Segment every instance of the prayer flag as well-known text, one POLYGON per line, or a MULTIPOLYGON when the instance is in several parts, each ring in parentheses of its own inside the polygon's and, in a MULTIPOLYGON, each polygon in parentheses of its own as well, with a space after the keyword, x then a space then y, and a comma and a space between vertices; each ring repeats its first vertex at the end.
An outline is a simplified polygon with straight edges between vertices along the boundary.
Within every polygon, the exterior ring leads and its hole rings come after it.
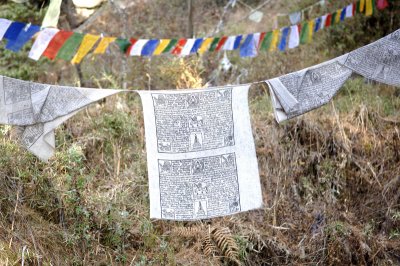
POLYGON ((291 49, 298 47, 300 43, 299 36, 299 30, 297 25, 294 25, 290 27, 290 34, 288 48, 291 49))
POLYGON ((142 54, 142 50, 145 45, 146 45, 149 40, 147 39, 139 39, 133 44, 132 44, 129 55, 132 56, 140 56, 142 54))
POLYGON ((123 53, 127 53, 127 51, 130 47, 132 45, 130 41, 126 39, 118 38, 114 40, 116 41, 115 42, 123 53))
POLYGON ((254 57, 257 55, 258 51, 258 45, 259 41, 260 33, 257 33, 253 34, 248 34, 246 38, 240 49, 240 56, 243 57, 254 57))
POLYGON ((62 1, 63 0, 50 0, 50 3, 45 16, 42 23, 42 28, 47 28, 51 27, 53 28, 57 28, 57 26, 60 14, 60 9, 62 1))
POLYGON ((204 40, 203 38, 198 38, 200 39, 196 39, 196 41, 195 41, 191 50, 190 53, 197 53, 202 44, 204 40))
POLYGON ((62 31, 57 32, 43 53, 43 55, 51 60, 53 60, 56 56, 58 52, 63 45, 73 34, 73 32, 60 30, 62 31))
POLYGON ((213 38, 206 38, 203 42, 199 50, 199 54, 202 54, 207 51, 209 47, 213 40, 213 38))
POLYGON ((332 23, 332 14, 329 13, 329 15, 328 13, 325 21, 325 27, 330 27, 332 23))
POLYGON ((57 54, 56 58, 61 59, 68 61, 72 60, 72 59, 81 43, 84 37, 84 34, 79 33, 75 32, 64 44, 60 49, 57 54))
POLYGON ((358 6, 358 11, 359 13, 363 13, 365 9, 365 1, 367 0, 360 0, 357 2, 358 6))
POLYGON ((96 43, 99 40, 100 36, 96 35, 86 34, 83 39, 81 44, 77 52, 73 58, 71 62, 73 64, 79 64, 85 56, 86 56, 96 43))
POLYGON ((218 43, 219 43, 220 39, 219 37, 215 37, 210 45, 209 52, 211 52, 215 51, 216 48, 218 43))
POLYGON ((188 40, 183 38, 179 40, 176 46, 172 51, 171 54, 176 55, 180 55, 183 48, 187 41, 188 40))
POLYGON ((111 43, 115 41, 117 39, 114 37, 102 37, 100 41, 93 53, 96 54, 104 54, 111 43))
POLYGON ((5 48, 14 52, 18 52, 33 36, 35 34, 39 31, 40 31, 40 27, 36 25, 28 25, 22 30, 21 30, 19 34, 15 40, 9 40, 5 48))
POLYGON ((315 19, 315 21, 314 32, 318 32, 319 31, 321 27, 321 23, 322 19, 323 18, 319 17, 315 19))
POLYGON ((17 38, 19 34, 24 28, 26 25, 25 23, 19 22, 12 22, 10 26, 8 28, 3 37, 9 41, 15 41, 17 38))
POLYGON ((377 8, 380 10, 382 10, 389 6, 388 1, 386 0, 377 0, 377 8))
POLYGON ((221 50, 221 49, 225 43, 228 38, 227 36, 223 36, 219 42, 215 50, 217 51, 221 50))
POLYGON ((270 47, 270 51, 274 51, 276 50, 279 39, 279 35, 280 31, 279 29, 275 29, 272 33, 272 38, 270 47))
POLYGON ((320 28, 321 30, 325 28, 323 27, 325 27, 328 15, 327 13, 325 16, 324 14, 321 18, 321 24, 320 28))
POLYGON ((193 47, 196 40, 197 39, 191 38, 189 39, 187 39, 187 41, 182 50, 180 54, 180 55, 185 56, 190 55, 191 53, 191 51, 193 47))
POLYGON ((351 4, 347 6, 346 9, 346 15, 345 13, 346 18, 354 17, 353 16, 353 4, 351 4))
POLYGON ((302 13, 303 12, 300 11, 296 12, 289 14, 289 19, 292 25, 293 25, 297 24, 301 22, 302 13))
POLYGON ((169 53, 172 49, 173 48, 174 48, 178 41, 177 39, 171 39, 168 44, 166 48, 164 49, 162 53, 169 53))
POLYGON ((366 8, 365 15, 367 16, 371 16, 373 13, 373 0, 366 0, 366 8))
POLYGON ((303 23, 302 26, 300 37, 300 43, 303 44, 307 43, 309 36, 309 25, 308 25, 309 23, 307 21, 303 23))
POLYGON ((157 39, 151 39, 153 40, 149 40, 143 47, 141 53, 142 56, 152 56, 159 43, 159 40, 157 39))
POLYGON ((287 42, 288 34, 289 36, 290 27, 286 27, 281 30, 282 34, 281 39, 279 45, 279 50, 281 51, 285 51, 287 42))
POLYGON ((58 29, 52 28, 45 28, 40 32, 35 41, 29 53, 29 58, 33 59, 34 60, 39 60, 45 50, 48 46, 50 42, 53 38, 59 31, 58 29))
POLYGON ((3 38, 3 37, 12 23, 12 21, 5 19, 0 18, 0 42, 3 38))
POLYGON ((314 20, 310 20, 309 22, 308 29, 308 36, 307 40, 309 40, 306 42, 311 43, 313 36, 314 24, 314 20))
POLYGON ((347 10, 346 12, 347 8, 346 6, 345 8, 343 8, 340 14, 340 21, 344 21, 346 16, 347 10))
POLYGON ((225 50, 232 50, 236 49, 233 47, 235 47, 235 43, 237 36, 230 36, 226 41, 222 49, 225 50))
POLYGON ((267 32, 262 41, 260 45, 260 50, 269 50, 270 48, 271 43, 272 39, 272 34, 273 36, 272 32, 267 32))
POLYGON ((161 39, 156 49, 153 54, 156 55, 160 55, 166 48, 170 42, 172 40, 168 39, 161 39))

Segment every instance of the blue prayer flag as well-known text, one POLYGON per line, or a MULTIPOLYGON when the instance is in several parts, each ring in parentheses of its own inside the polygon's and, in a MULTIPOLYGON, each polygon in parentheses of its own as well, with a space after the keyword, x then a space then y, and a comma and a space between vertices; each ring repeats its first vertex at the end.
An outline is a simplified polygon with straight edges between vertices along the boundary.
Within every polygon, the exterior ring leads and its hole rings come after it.
POLYGON ((9 27, 5 33, 3 38, 9 40, 16 40, 18 36, 21 31, 22 30, 23 30, 26 25, 25 23, 19 22, 13 22, 9 27))
POLYGON ((202 43, 203 43, 204 39, 202 38, 198 38, 200 39, 196 39, 190 52, 191 53, 197 53, 198 49, 200 48, 202 43))
POLYGON ((282 29, 282 36, 278 47, 280 51, 285 51, 287 42, 288 34, 289 36, 290 27, 286 27, 282 29))
POLYGON ((22 29, 16 39, 17 40, 9 40, 5 48, 12 51, 17 52, 33 37, 36 33, 40 31, 40 26, 35 25, 31 25, 26 29, 22 29))
POLYGON ((141 53, 142 56, 151 56, 154 52, 157 47, 158 47, 159 41, 158 39, 151 39, 153 40, 149 40, 143 47, 141 53))

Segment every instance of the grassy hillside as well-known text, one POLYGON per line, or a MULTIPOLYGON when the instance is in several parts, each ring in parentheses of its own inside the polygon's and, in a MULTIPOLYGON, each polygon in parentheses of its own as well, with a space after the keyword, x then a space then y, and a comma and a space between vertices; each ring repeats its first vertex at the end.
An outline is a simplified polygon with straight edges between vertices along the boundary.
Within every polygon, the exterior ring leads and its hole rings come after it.
MULTIPOLYGON (((232 216, 196 222, 178 222, 150 220, 146 153, 141 102, 136 94, 120 94, 90 106, 59 127, 56 132, 57 153, 48 163, 43 163, 20 147, 15 140, 13 128, 0 126, 0 265, 102 265, 390 265, 400 265, 400 88, 373 83, 354 74, 329 105, 280 125, 275 122, 266 86, 262 84, 251 86, 250 109, 263 192, 264 208, 232 216)), ((261 52, 257 58, 239 58, 237 51, 226 54, 234 67, 226 73, 219 66, 224 53, 211 53, 201 57, 176 58, 168 56, 149 58, 124 58, 114 47, 108 55, 87 57, 78 69, 63 61, 50 62, 42 58, 38 63, 27 60, 26 53, 12 54, 0 47, 0 74, 30 80, 66 85, 81 85, 104 88, 122 88, 125 82, 130 89, 178 89, 260 81, 319 63, 371 42, 400 27, 399 11, 395 7, 367 18, 361 15, 315 35, 314 42, 284 53, 261 52)), ((186 31, 186 0, 138 1, 122 14, 107 2, 103 14, 85 28, 86 32, 102 32, 109 35, 139 36, 144 38, 184 36, 186 31)), ((261 10, 266 13, 260 25, 241 18, 249 11, 240 3, 227 14, 223 34, 247 33, 271 29, 273 14, 296 10, 314 1, 273 1, 261 10)), ((195 35, 203 36, 211 33, 217 25, 226 1, 195 1, 195 35)), ((33 17, 39 21, 44 12, 37 6, 1 3, 0 16, 27 21, 33 17)), ((329 3, 327 10, 335 10, 350 2, 342 0, 329 3)), ((59 23, 66 29, 72 24, 64 13, 59 23)), ((245 1, 254 7, 264 1, 245 1)), ((280 18, 280 26, 286 25, 285 18, 280 18)), ((326 10, 315 10, 316 17, 326 10)))

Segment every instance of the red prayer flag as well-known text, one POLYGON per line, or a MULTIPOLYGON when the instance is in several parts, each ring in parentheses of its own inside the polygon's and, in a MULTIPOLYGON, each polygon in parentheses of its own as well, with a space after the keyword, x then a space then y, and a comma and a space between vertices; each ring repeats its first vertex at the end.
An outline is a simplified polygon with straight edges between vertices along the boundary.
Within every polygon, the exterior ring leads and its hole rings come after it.
POLYGON ((332 15, 330 12, 327 16, 326 20, 325 27, 329 27, 331 25, 332 15))
POLYGON ((387 0, 378 0, 377 2, 377 6, 379 10, 382 10, 386 8, 386 6, 387 8, 389 4, 388 4, 387 0))
POLYGON ((58 52, 66 41, 73 35, 73 32, 66 31, 60 30, 53 38, 46 49, 43 53, 43 55, 51 60, 54 60, 58 52))
POLYGON ((176 46, 171 53, 175 55, 180 55, 181 52, 183 48, 187 41, 187 39, 180 39, 177 44, 176 46))
POLYGON ((219 51, 223 46, 228 38, 227 36, 223 36, 220 40, 219 43, 218 43, 216 48, 215 51, 219 51))
POLYGON ((353 3, 352 12, 352 16, 354 17, 356 13, 357 5, 357 3, 355 2, 353 3))

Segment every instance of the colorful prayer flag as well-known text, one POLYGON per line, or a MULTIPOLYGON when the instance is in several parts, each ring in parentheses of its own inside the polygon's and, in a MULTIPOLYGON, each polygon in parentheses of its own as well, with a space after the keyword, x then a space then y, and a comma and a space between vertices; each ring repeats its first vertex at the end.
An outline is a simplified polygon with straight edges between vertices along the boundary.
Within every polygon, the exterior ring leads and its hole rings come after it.
POLYGON ((176 46, 172 51, 171 54, 176 55, 180 55, 183 48, 187 41, 187 39, 183 38, 179 40, 176 46))
POLYGON ((353 9, 354 5, 352 4, 348 5, 346 8, 346 12, 345 16, 346 18, 350 18, 353 17, 353 9))
POLYGON ((273 33, 271 32, 267 32, 264 37, 260 45, 260 50, 269 50, 270 48, 273 33))
POLYGON ((320 17, 316 18, 315 21, 314 32, 318 32, 320 30, 321 26, 322 18, 320 17))
POLYGON ((227 36, 223 36, 220 40, 219 43, 218 43, 216 48, 215 51, 217 51, 221 50, 221 49, 225 43, 228 38, 227 36))
POLYGON ((9 41, 15 41, 17 38, 19 34, 24 28, 26 25, 25 23, 19 22, 12 22, 10 26, 8 28, 4 35, 4 39, 6 39, 9 41))
POLYGON ((220 39, 219 37, 215 37, 211 43, 209 48, 209 52, 211 52, 215 51, 216 48, 218 43, 219 43, 220 39))
POLYGON ((280 51, 285 51, 287 42, 288 34, 289 36, 290 27, 286 27, 282 29, 281 30, 282 34, 280 42, 278 47, 280 51))
POLYGON ((139 39, 133 44, 132 44, 129 55, 132 56, 140 56, 142 54, 142 50, 145 45, 146 45, 149 40, 147 39, 139 39))
POLYGON ((270 47, 270 51, 276 51, 277 46, 279 39, 280 30, 279 29, 275 29, 272 33, 272 37, 270 47))
POLYGON ((388 7, 389 5, 388 1, 386 0, 377 0, 377 8, 380 10, 382 10, 388 7))
POLYGON ((96 35, 86 34, 83 39, 77 52, 73 58, 71 62, 73 64, 79 64, 82 60, 89 52, 100 38, 100 36, 96 35))
POLYGON ((159 43, 159 40, 157 39, 151 39, 153 40, 149 40, 143 47, 141 53, 142 56, 152 56, 159 43))
POLYGON ((169 53, 175 46, 178 42, 178 40, 176 39, 171 39, 166 47, 163 51, 162 53, 169 53))
POLYGON ((302 26, 300 37, 300 43, 303 44, 307 43, 308 42, 309 34, 309 25, 308 21, 307 21, 303 23, 302 26))
POLYGON ((312 41, 313 36, 314 24, 314 20, 310 20, 308 26, 308 36, 307 40, 309 40, 306 42, 311 43, 312 41))
POLYGON ((115 39, 115 43, 117 44, 119 48, 123 53, 127 53, 128 49, 130 48, 132 44, 129 40, 120 38, 116 38, 118 39, 115 39))
POLYGON ((161 39, 158 45, 153 54, 154 55, 160 55, 166 48, 170 42, 172 40, 168 39, 161 39))
POLYGON ((196 41, 195 41, 191 50, 190 53, 197 53, 202 44, 204 40, 203 38, 198 38, 200 39, 196 39, 196 41))
POLYGON ((93 53, 96 54, 104 54, 111 43, 112 43, 117 39, 114 37, 102 37, 100 41, 93 53))
POLYGON ((28 25, 22 30, 21 30, 19 34, 15 40, 9 40, 5 48, 14 52, 18 52, 36 33, 40 31, 40 27, 36 25, 28 25))
POLYGON ((182 56, 186 56, 191 54, 191 51, 193 47, 196 40, 197 39, 191 38, 189 39, 187 39, 187 41, 182 50, 180 54, 182 56))
POLYGON ((199 50, 199 54, 202 54, 208 50, 214 38, 206 38, 203 42, 199 50))
POLYGON ((257 55, 258 51, 258 45, 259 41, 260 33, 256 33, 252 34, 248 34, 244 42, 240 48, 240 56, 243 57, 254 57, 257 55))
POLYGON ((366 8, 365 15, 367 16, 371 16, 373 13, 373 0, 366 0, 366 8))

